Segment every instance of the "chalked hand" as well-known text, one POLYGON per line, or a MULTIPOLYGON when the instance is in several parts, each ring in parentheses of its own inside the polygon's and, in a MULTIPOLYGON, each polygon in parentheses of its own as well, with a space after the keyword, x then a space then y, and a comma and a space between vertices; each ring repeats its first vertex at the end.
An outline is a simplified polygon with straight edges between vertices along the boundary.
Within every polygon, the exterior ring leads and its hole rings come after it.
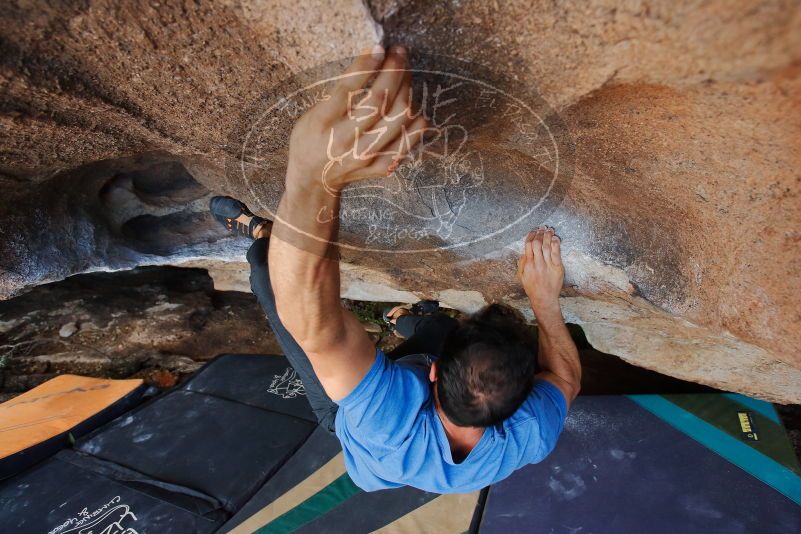
POLYGON ((378 44, 369 52, 358 56, 333 87, 329 98, 318 103, 304 114, 296 123, 291 133, 286 186, 297 184, 307 186, 314 182, 322 183, 328 192, 337 193, 351 182, 392 174, 399 163, 420 140, 429 127, 424 117, 414 112, 411 101, 411 73, 407 70, 407 51, 401 46, 393 46, 387 54, 378 44))
POLYGON ((518 263, 518 277, 530 301, 533 311, 538 318, 543 315, 554 313, 561 314, 559 306, 559 295, 563 285, 564 275, 564 268, 561 256, 561 240, 555 233, 553 228, 541 227, 528 233, 524 243, 523 252, 518 263))

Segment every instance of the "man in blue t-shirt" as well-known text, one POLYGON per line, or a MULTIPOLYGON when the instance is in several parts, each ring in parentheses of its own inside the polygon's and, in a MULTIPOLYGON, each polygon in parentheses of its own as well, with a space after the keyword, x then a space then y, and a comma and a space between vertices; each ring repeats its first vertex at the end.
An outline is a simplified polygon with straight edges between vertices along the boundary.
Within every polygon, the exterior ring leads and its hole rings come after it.
POLYGON ((429 127, 424 116, 402 111, 411 110, 405 49, 396 46, 387 54, 379 47, 357 58, 327 98, 302 115, 292 130, 285 190, 274 222, 253 215, 243 204, 229 197, 213 197, 210 207, 215 216, 232 231, 256 239, 248 252, 252 288, 267 315, 285 353, 303 381, 308 399, 322 426, 335 433, 342 444, 346 466, 353 481, 366 491, 409 485, 431 492, 471 492, 503 479, 522 466, 542 460, 554 448, 571 401, 576 397, 581 382, 578 352, 565 325, 558 302, 564 275, 559 240, 553 229, 542 227, 526 235, 517 273, 539 324, 537 339, 531 337, 518 315, 501 306, 491 306, 461 323, 442 315, 414 316, 404 309, 395 309, 387 316, 409 339, 389 355, 377 350, 357 319, 341 307, 337 242, 340 193, 351 182, 391 174, 429 127), (369 145, 348 155, 346 147, 359 145, 359 132, 373 133, 369 145), (361 94, 358 108, 352 105, 352 94, 361 94), (331 160, 331 152, 347 155, 331 160))

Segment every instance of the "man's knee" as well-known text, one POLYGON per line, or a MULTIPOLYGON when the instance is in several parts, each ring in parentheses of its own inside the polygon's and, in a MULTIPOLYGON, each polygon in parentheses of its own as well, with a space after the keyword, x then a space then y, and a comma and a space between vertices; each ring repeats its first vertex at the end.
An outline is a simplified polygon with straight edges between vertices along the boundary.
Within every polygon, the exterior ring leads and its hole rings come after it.
POLYGON ((266 268, 267 264, 268 238, 261 238, 254 241, 247 251, 246 258, 252 269, 262 267, 266 268))

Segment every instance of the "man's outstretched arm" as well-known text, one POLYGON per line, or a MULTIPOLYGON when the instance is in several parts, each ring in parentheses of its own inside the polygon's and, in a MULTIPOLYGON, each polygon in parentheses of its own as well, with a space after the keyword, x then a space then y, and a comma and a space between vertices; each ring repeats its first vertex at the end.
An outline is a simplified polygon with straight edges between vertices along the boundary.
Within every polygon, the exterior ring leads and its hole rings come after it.
POLYGON ((350 393, 367 373, 375 357, 375 347, 357 319, 341 307, 338 251, 336 247, 341 191, 351 182, 389 174, 421 137, 427 125, 424 119, 412 113, 410 101, 410 76, 406 68, 406 53, 402 48, 394 48, 387 56, 380 48, 358 57, 332 90, 331 98, 317 104, 299 119, 291 134, 285 193, 280 202, 269 248, 269 268, 278 314, 283 324, 307 355, 326 393, 334 400, 340 400, 350 393))
POLYGON ((577 349, 564 322, 559 302, 559 294, 563 284, 564 272, 561 256, 561 242, 552 229, 541 228, 528 234, 524 244, 524 250, 518 266, 518 275, 531 304, 538 326, 539 361, 542 371, 536 377, 552 383, 562 392, 569 406, 578 394, 581 380, 581 366, 577 349))

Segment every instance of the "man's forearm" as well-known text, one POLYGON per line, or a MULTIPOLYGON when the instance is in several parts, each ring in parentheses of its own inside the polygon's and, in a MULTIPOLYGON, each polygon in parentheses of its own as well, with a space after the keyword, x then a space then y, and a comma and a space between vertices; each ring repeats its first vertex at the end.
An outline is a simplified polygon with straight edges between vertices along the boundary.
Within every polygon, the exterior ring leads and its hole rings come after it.
POLYGON ((274 238, 269 250, 269 267, 279 315, 286 327, 304 349, 313 352, 335 343, 343 333, 338 254, 335 244, 338 232, 339 197, 325 190, 319 182, 288 175, 286 190, 281 200, 272 234, 274 238))
POLYGON ((407 54, 401 46, 386 56, 382 47, 375 47, 368 52, 359 55, 330 89, 329 97, 311 106, 296 122, 290 134, 286 186, 273 226, 268 260, 271 283, 280 320, 307 356, 322 386, 332 400, 343 399, 361 382, 376 360, 376 347, 358 320, 341 306, 338 246, 340 192, 351 183, 391 174, 419 141, 428 124, 422 115, 406 113, 412 103, 410 77, 405 69, 407 54), (363 95, 359 102, 355 109, 353 95, 363 95), (374 110, 369 114, 361 113, 365 109, 374 110))
POLYGON ((538 335, 539 361, 541 369, 553 374, 565 383, 570 385, 573 399, 578 393, 581 381, 581 366, 577 348, 571 337, 561 313, 561 309, 558 304, 545 308, 534 310, 538 326, 538 335))

